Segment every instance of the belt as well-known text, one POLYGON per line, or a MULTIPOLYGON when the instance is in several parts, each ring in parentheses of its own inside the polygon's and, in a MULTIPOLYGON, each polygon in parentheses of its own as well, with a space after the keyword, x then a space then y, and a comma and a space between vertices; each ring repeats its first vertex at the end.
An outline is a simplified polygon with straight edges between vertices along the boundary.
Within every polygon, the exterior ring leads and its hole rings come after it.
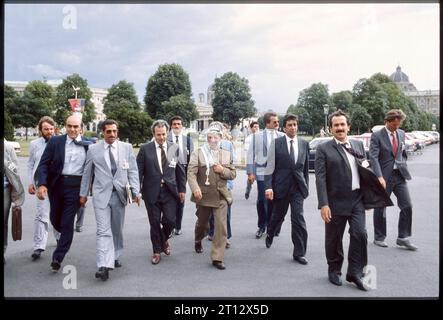
POLYGON ((82 177, 83 176, 73 175, 63 175, 61 176, 65 179, 81 179, 82 177))

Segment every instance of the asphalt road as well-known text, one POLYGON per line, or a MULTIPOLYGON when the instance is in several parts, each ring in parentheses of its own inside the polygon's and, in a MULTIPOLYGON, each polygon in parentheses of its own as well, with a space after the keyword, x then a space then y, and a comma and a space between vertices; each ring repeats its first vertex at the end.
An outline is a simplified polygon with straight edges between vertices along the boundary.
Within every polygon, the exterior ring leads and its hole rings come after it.
MULTIPOLYGON (((249 200, 244 199, 246 176, 244 171, 239 170, 235 184, 232 218, 232 244, 225 254, 226 271, 216 270, 211 264, 209 255, 211 242, 203 240, 204 250, 202 255, 194 252, 193 229, 196 218, 194 204, 189 201, 188 190, 183 223, 183 234, 170 239, 172 251, 170 256, 163 256, 159 265, 152 265, 150 261, 152 250, 149 235, 148 217, 144 205, 138 207, 134 204, 127 206, 124 234, 125 247, 122 259, 123 267, 110 272, 110 279, 105 282, 95 279, 95 219, 90 200, 86 211, 85 224, 83 233, 75 233, 72 246, 62 265, 66 272, 53 274, 50 270, 51 255, 56 245, 51 232, 46 250, 38 262, 31 261, 35 197, 27 194, 23 210, 23 240, 14 242, 10 237, 4 268, 4 297, 90 297, 197 298, 234 298, 238 297, 251 298, 275 297, 281 298, 320 297, 366 297, 371 298, 438 297, 439 281, 439 144, 428 147, 422 155, 410 156, 409 166, 413 179, 409 183, 413 206, 413 241, 420 248, 415 253, 396 247, 398 212, 396 207, 388 208, 388 248, 376 247, 373 243, 372 211, 367 212, 368 246, 368 260, 373 269, 375 289, 364 293, 345 281, 341 288, 328 283, 324 243, 324 224, 317 209, 317 200, 314 174, 310 174, 310 195, 305 202, 305 216, 308 233, 307 257, 309 264, 304 266, 292 261, 289 215, 285 220, 280 237, 274 239, 273 248, 267 249, 263 239, 256 240, 257 218, 255 206, 256 192, 255 184, 249 200), (65 289, 64 283, 69 285, 77 288, 65 289)), ((344 238, 345 260, 342 272, 346 272, 349 235, 346 231, 344 238)), ((25 182, 27 158, 19 157, 21 173, 25 182)))

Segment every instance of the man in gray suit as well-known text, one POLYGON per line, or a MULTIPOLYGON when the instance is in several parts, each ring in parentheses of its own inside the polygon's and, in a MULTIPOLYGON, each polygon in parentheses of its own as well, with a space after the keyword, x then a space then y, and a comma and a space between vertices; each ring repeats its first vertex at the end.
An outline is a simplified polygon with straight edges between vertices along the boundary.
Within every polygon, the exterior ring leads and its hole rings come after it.
MULTIPOLYGON (((194 148, 193 142, 189 134, 185 135, 182 133, 183 129, 183 121, 182 117, 178 116, 174 116, 169 120, 170 130, 167 139, 169 141, 175 143, 179 146, 178 153, 178 161, 182 164, 185 171, 185 178, 187 173, 187 169, 191 153, 193 152, 194 148)), ((177 205, 176 215, 176 219, 174 231, 174 235, 179 235, 183 232, 181 230, 184 206, 184 202, 179 201, 177 205)))
MULTIPOLYGON (((375 132, 371 136, 370 149, 369 151, 372 162, 374 172, 389 195, 393 192, 397 196, 398 205, 401 211, 399 216, 397 245, 412 251, 417 250, 417 246, 411 243, 410 239, 411 235, 412 219, 412 206, 406 180, 410 180, 411 176, 408 170, 406 161, 407 157, 405 145, 405 132, 399 128, 402 122, 407 117, 401 109, 393 109, 387 113, 384 120, 385 124, 385 128, 375 132)), ((381 247, 388 247, 385 241, 386 235, 386 208, 375 208, 373 217, 374 227, 374 244, 381 247)))
MULTIPOLYGON (((277 114, 274 112, 267 112, 264 116, 265 128, 263 131, 255 133, 252 137, 252 141, 249 147, 247 155, 247 163, 246 168, 248 179, 251 184, 257 179, 257 201, 258 227, 256 234, 257 239, 261 238, 269 224, 272 212, 272 200, 266 199, 265 196, 265 189, 264 176, 267 163, 268 151, 271 143, 274 139, 284 135, 282 132, 278 132, 279 122, 277 114)), ((280 226, 278 226, 274 235, 277 236, 280 230, 280 226)))
MULTIPOLYGON (((27 165, 29 182, 28 189, 29 194, 36 195, 36 171, 43 153, 49 140, 55 133, 55 121, 46 115, 39 120, 38 127, 41 137, 31 142, 29 152, 29 156, 27 165)), ((34 226, 33 252, 31 256, 32 260, 35 261, 39 259, 43 251, 45 251, 48 238, 49 220, 50 206, 49 199, 45 198, 44 200, 36 199, 36 212, 34 226)), ((54 235, 57 241, 60 235, 54 228, 54 235)))
POLYGON ((109 271, 116 267, 121 267, 120 258, 123 247, 123 229, 125 209, 129 199, 133 198, 136 203, 140 204, 139 189, 139 180, 136 161, 131 144, 118 141, 118 125, 116 121, 107 118, 102 124, 104 140, 90 146, 87 156, 80 191, 80 201, 82 208, 86 204, 88 192, 92 183, 93 204, 97 225, 97 261, 98 271, 94 276, 105 281, 109 278, 109 271))

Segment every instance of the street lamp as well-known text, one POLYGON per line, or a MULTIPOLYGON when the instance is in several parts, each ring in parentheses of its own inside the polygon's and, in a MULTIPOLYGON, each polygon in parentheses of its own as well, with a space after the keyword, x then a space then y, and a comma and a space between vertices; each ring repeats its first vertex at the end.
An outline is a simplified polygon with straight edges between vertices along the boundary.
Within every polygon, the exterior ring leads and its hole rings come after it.
POLYGON ((323 106, 325 118, 325 124, 324 128, 325 132, 329 131, 327 129, 327 118, 329 110, 329 106, 328 104, 324 104, 323 106))

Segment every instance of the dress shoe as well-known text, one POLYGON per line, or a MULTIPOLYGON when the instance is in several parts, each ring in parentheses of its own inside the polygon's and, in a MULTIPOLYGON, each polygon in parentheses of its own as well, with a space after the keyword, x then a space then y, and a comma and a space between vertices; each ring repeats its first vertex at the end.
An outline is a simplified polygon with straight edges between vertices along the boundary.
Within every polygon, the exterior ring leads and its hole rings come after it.
POLYGON ((198 253, 202 253, 203 251, 202 245, 201 241, 197 241, 196 243, 195 241, 195 251, 198 253))
POLYGON ((274 236, 277 237, 279 236, 279 232, 276 232, 274 236))
POLYGON ((179 235, 183 232, 179 229, 175 229, 174 233, 175 235, 179 235))
POLYGON ((249 194, 247 193, 245 193, 245 199, 248 200, 249 198, 249 194))
POLYGON ((388 247, 387 243, 383 240, 374 240, 374 242, 373 243, 378 246, 381 247, 388 247))
POLYGON ((270 237, 269 234, 266 236, 265 243, 267 248, 270 248, 272 244, 273 240, 274 239, 270 237))
POLYGON ((166 255, 170 255, 171 251, 170 253, 170 247, 168 241, 165 241, 163 245, 163 251, 166 255))
POLYGON ((398 246, 406 247, 408 250, 415 251, 419 248, 418 247, 411 243, 409 239, 404 239, 406 240, 400 239, 396 239, 398 240, 396 242, 398 246))
POLYGON ((54 260, 53 262, 52 260, 51 266, 50 264, 52 270, 54 273, 58 272, 59 268, 60 270, 61 265, 58 261, 54 260))
POLYGON ((81 232, 83 231, 83 228, 79 226, 75 228, 75 231, 80 233, 81 232))
POLYGON ((156 265, 157 264, 160 262, 161 257, 159 253, 154 253, 151 260, 152 264, 156 265))
POLYGON ((214 266, 220 270, 222 270, 226 269, 226 268, 223 262, 221 261, 214 260, 212 263, 213 265, 214 266))
POLYGON ((369 291, 370 288, 363 282, 361 278, 354 275, 350 275, 348 273, 346 276, 346 281, 354 283, 357 287, 359 289, 363 291, 369 291))
POLYGON ((301 256, 294 256, 293 259, 303 265, 307 265, 308 263, 307 259, 305 257, 301 256))
POLYGON ((229 249, 231 245, 229 241, 229 239, 226 243, 226 244, 225 248, 228 249, 229 249))
POLYGON ((106 281, 109 277, 109 273, 108 268, 104 267, 100 267, 96 273, 95 274, 95 278, 99 278, 103 281, 106 281))
POLYGON ((121 262, 117 259, 116 261, 115 259, 114 266, 115 268, 119 268, 123 266, 122 265, 121 262))
POLYGON ((342 282, 340 278, 340 275, 335 272, 329 272, 328 275, 329 281, 333 284, 338 286, 342 286, 342 282))
POLYGON ((32 260, 34 261, 38 260, 41 256, 41 253, 45 250, 41 249, 36 249, 31 256, 32 260))
POLYGON ((257 239, 259 239, 263 236, 264 232, 264 230, 262 229, 258 229, 255 236, 256 236, 257 239))
POLYGON ((208 235, 207 239, 209 240, 207 241, 212 241, 213 240, 213 236, 209 235, 208 235))

